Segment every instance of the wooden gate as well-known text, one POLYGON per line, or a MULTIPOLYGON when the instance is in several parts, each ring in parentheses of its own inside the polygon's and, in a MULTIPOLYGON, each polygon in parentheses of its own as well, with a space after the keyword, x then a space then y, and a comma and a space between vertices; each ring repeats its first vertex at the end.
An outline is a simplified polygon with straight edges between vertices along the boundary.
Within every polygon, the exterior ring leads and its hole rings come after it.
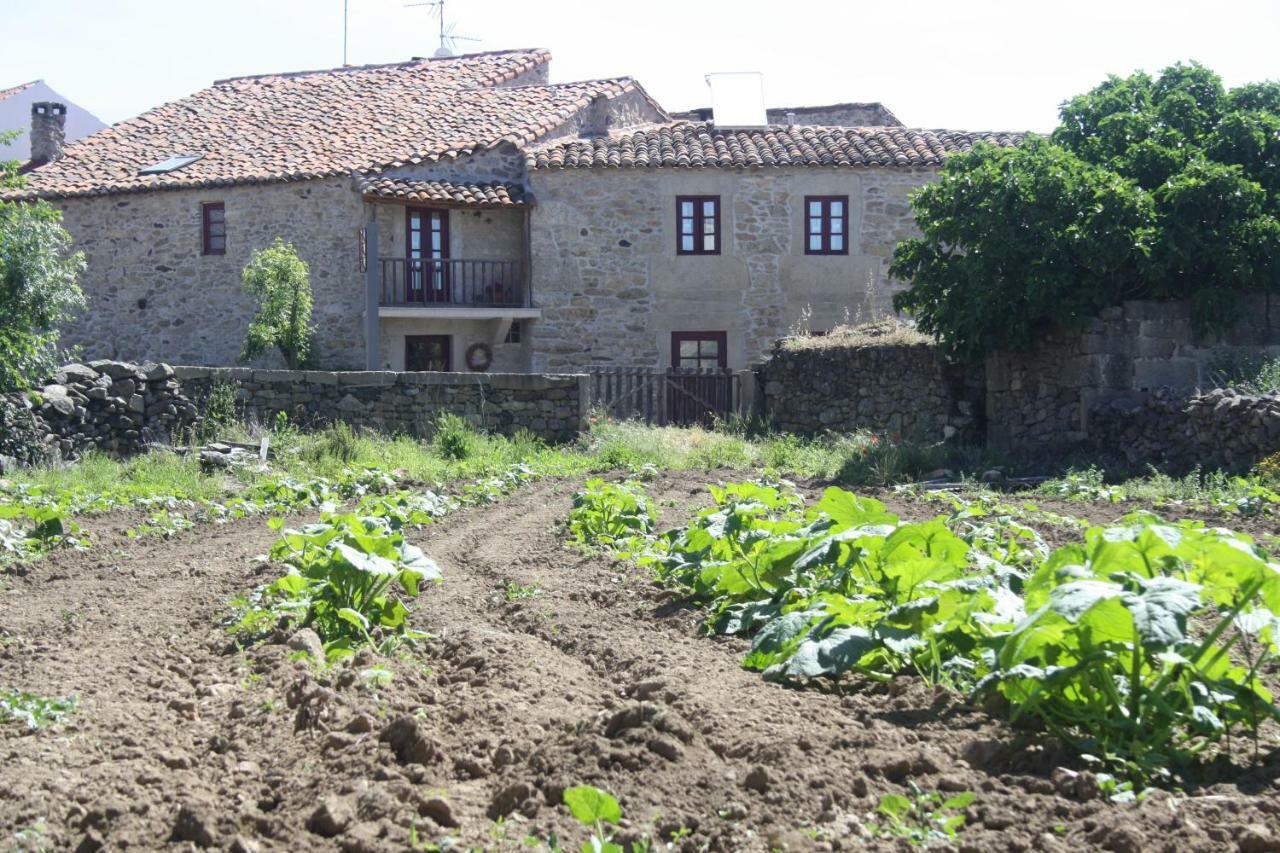
POLYGON ((591 371, 591 407, 616 420, 642 420, 651 425, 691 426, 697 424, 707 426, 736 412, 739 396, 739 377, 731 371, 722 369, 678 369, 654 370, 618 368, 598 368, 591 371))

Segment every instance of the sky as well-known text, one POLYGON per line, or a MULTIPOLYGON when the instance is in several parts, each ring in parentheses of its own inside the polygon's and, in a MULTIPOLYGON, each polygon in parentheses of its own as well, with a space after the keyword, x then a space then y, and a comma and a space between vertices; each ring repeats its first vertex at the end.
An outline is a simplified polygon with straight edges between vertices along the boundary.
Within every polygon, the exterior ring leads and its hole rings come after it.
MULTIPOLYGON (((881 101, 908 126, 973 130, 1049 130, 1055 125, 1060 101, 1093 87, 1110 73, 1125 74, 1194 59, 1216 70, 1228 85, 1280 77, 1280 0, 1071 0, 910 0, 647 0, 637 3, 566 0, 447 0, 446 18, 457 35, 478 39, 458 42, 460 52, 546 46, 553 52, 552 82, 630 75, 670 110, 709 104, 705 73, 717 71, 761 71, 768 106, 805 106, 850 101, 881 101)), ((343 61, 343 0, 0 0, 5 45, 0 54, 0 88, 38 78, 110 124, 228 77, 339 66, 343 61)), ((384 63, 432 54, 438 46, 433 12, 403 0, 348 0, 348 63, 384 63)))

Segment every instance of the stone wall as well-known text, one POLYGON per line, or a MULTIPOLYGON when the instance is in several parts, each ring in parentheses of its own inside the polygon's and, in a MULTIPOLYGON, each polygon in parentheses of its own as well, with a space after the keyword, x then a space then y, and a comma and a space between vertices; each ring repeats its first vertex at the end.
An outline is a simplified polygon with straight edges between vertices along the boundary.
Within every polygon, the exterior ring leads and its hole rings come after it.
POLYGON ((1160 389, 1142 398, 1118 398, 1099 405, 1090 411, 1091 443, 1101 450, 1122 455, 1130 463, 1155 465, 1166 472, 1183 473, 1197 466, 1245 471, 1261 459, 1280 450, 1280 395, 1245 395, 1229 389, 1215 389, 1203 394, 1186 394, 1160 389))
MULTIPOLYGON (((252 252, 269 245, 277 236, 293 243, 311 271, 319 364, 329 368, 364 366, 364 275, 360 268, 359 241, 363 204, 350 178, 291 183, 154 192, 60 200, 53 203, 63 211, 64 224, 86 256, 87 270, 81 281, 89 308, 63 333, 63 344, 80 346, 83 357, 216 364, 235 363, 255 306, 243 291, 241 272, 252 252), (221 201, 225 206, 226 254, 202 255, 201 204, 221 201)), ((262 365, 278 364, 273 353, 262 365)))
POLYGON ((279 412, 285 412, 294 423, 307 427, 338 421, 391 433, 430 436, 436 420, 442 413, 458 414, 484 430, 509 435, 523 429, 549 441, 571 441, 585 425, 590 398, 585 376, 572 375, 415 373, 294 371, 184 366, 174 368, 188 394, 199 401, 207 399, 215 382, 234 383, 238 402, 246 415, 267 423, 279 412))
POLYGON ((44 447, 40 453, 27 446, 20 454, 5 446, 0 435, 0 471, 19 461, 29 463, 51 459, 73 460, 91 448, 126 455, 142 451, 148 444, 180 441, 196 420, 196 406, 184 396, 170 366, 156 363, 136 364, 102 360, 62 367, 32 394, 8 394, 4 401, 12 411, 26 412, 31 433, 44 447))
POLYGON ((1027 351, 997 353, 986 360, 988 439, 993 446, 1012 449, 1035 449, 1104 439, 1100 426, 1092 423, 1093 413, 1114 403, 1139 404, 1153 392, 1163 389, 1187 398, 1196 389, 1214 387, 1213 367, 1218 362, 1242 355, 1257 357, 1280 354, 1280 302, 1273 306, 1267 294, 1242 296, 1239 322, 1219 336, 1196 335, 1188 303, 1176 302, 1131 301, 1105 310, 1080 332, 1052 332, 1027 351))
POLYGON ((531 187, 537 201, 531 220, 534 294, 543 315, 530 329, 533 370, 583 370, 594 366, 669 367, 672 331, 726 331, 729 368, 743 368, 768 354, 773 343, 806 317, 811 329, 826 330, 849 318, 870 319, 888 312, 895 285, 886 274, 896 242, 917 233, 907 199, 911 191, 937 177, 930 169, 784 168, 756 169, 550 170, 531 173, 531 187), (676 256, 676 196, 702 194, 721 196, 721 253, 713 256, 676 256), (850 254, 842 256, 805 255, 803 196, 849 195, 850 254))
POLYGON ((930 341, 905 335, 910 340, 885 343, 831 339, 782 341, 768 360, 756 368, 757 411, 778 429, 804 434, 864 429, 914 442, 930 443, 942 440, 981 441, 982 369, 948 364, 930 341))

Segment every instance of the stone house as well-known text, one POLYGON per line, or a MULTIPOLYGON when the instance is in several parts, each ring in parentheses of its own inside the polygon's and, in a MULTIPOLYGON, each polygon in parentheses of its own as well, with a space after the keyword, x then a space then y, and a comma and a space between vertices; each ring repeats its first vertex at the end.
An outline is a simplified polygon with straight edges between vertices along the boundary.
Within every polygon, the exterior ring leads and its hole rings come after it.
POLYGON ((888 309, 887 263, 895 242, 914 231, 906 196, 933 176, 946 156, 982 141, 1011 146, 1019 136, 906 129, 878 103, 784 110, 781 123, 746 129, 719 127, 699 114, 674 119, 630 77, 551 85, 547 51, 523 50, 231 79, 67 145, 61 157, 31 172, 18 197, 50 199, 87 258, 88 311, 63 338, 91 357, 120 357, 215 365, 235 362, 253 309, 239 278, 251 253, 280 236, 295 245, 312 272, 320 367, 404 370, 578 371, 601 366, 744 367, 804 316, 815 330, 888 309), (878 126, 803 125, 801 116, 831 121, 879 120, 878 126))

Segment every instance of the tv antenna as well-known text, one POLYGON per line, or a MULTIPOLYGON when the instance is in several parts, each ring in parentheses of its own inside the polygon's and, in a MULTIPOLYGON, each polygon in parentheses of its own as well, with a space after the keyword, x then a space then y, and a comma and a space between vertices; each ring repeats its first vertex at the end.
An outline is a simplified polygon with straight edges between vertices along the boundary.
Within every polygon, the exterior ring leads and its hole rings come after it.
POLYGON ((405 4, 405 8, 425 7, 431 9, 438 22, 439 40, 439 46, 434 55, 437 58, 453 56, 456 52, 457 42, 461 41, 478 42, 482 39, 453 34, 455 24, 445 24, 445 0, 430 0, 430 2, 409 3, 405 4))

